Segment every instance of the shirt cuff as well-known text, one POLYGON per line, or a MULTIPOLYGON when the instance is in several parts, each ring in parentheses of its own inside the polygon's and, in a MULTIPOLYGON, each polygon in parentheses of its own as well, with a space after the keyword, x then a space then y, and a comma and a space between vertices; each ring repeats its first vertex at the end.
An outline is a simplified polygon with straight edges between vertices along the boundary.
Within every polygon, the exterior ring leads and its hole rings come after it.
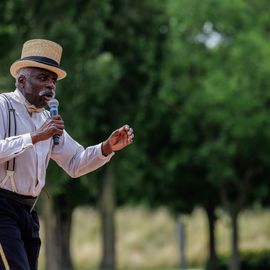
POLYGON ((111 158, 115 153, 116 152, 113 152, 107 156, 105 156, 102 154, 102 150, 101 146, 102 148, 102 143, 101 143, 97 145, 97 148, 98 154, 101 159, 110 160, 111 158))
POLYGON ((32 134, 29 133, 21 135, 23 140, 23 148, 27 148, 33 146, 31 135, 32 134))

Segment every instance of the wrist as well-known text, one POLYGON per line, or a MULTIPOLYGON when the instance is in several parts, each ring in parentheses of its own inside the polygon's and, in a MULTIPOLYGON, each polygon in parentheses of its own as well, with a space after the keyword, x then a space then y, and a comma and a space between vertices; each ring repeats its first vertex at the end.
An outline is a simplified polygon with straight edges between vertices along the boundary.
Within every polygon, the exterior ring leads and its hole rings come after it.
POLYGON ((30 136, 31 136, 32 144, 36 144, 39 140, 38 135, 34 134, 36 133, 31 133, 30 136))
POLYGON ((110 155, 113 151, 109 142, 107 141, 103 142, 102 141, 101 148, 102 154, 103 156, 107 156, 110 155))

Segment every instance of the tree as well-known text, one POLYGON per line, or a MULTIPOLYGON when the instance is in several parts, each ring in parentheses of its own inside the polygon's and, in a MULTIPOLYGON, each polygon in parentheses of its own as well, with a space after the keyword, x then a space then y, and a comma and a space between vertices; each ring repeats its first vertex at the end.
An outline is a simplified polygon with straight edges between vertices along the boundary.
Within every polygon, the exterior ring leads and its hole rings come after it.
POLYGON ((169 26, 164 27, 169 34, 166 50, 166 58, 162 65, 164 69, 160 89, 152 93, 155 106, 146 106, 143 111, 148 116, 145 122, 143 118, 139 125, 148 127, 145 136, 151 143, 144 145, 144 150, 147 154, 145 158, 148 162, 149 170, 146 169, 147 182, 144 187, 151 202, 157 204, 165 204, 170 207, 182 209, 182 211, 191 211, 196 204, 203 205, 208 213, 210 232, 210 254, 209 269, 217 269, 216 255, 213 236, 214 212, 215 207, 220 204, 220 199, 216 197, 218 193, 232 220, 232 252, 230 269, 239 269, 239 263, 237 218, 240 211, 247 204, 252 184, 259 176, 266 164, 264 156, 269 152, 264 146, 269 144, 268 130, 264 128, 267 124, 268 112, 266 102, 268 95, 264 90, 269 84, 268 75, 270 65, 264 61, 270 57, 265 35, 261 35, 267 28, 268 23, 266 19, 255 25, 252 17, 263 10, 264 3, 258 4, 235 1, 233 5, 223 1, 182 1, 177 3, 172 1, 170 5, 171 17, 169 26), (191 187, 199 188, 201 184, 200 194, 191 187), (151 136, 158 129, 158 136, 151 136), (193 200, 184 195, 188 193, 193 200), (261 66, 257 65, 259 58, 261 66), (256 66, 256 72, 251 68, 256 66))

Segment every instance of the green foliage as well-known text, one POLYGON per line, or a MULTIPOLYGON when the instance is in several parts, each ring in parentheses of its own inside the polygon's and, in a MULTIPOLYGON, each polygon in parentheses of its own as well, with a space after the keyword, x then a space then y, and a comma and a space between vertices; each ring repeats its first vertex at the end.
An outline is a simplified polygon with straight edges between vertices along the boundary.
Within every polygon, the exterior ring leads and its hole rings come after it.
POLYGON ((158 191, 157 202, 182 211, 190 211, 195 204, 205 204, 207 200, 216 196, 224 185, 233 190, 228 192, 238 197, 245 190, 247 175, 252 173, 253 181, 268 176, 269 164, 267 157, 269 150, 269 130, 268 126, 269 110, 268 106, 269 66, 268 60, 270 56, 267 27, 269 23, 265 15, 261 15, 264 19, 258 23, 254 23, 253 17, 260 12, 267 15, 268 9, 266 3, 255 4, 244 1, 237 1, 229 4, 225 1, 207 1, 168 1, 168 13, 170 17, 168 28, 168 40, 165 47, 166 55, 162 64, 163 68, 161 83, 155 103, 154 113, 157 117, 157 122, 150 125, 155 125, 151 131, 158 130, 158 137, 153 139, 148 137, 154 148, 160 149, 154 159, 151 150, 146 149, 151 160, 149 163, 155 162, 153 168, 150 173, 154 179, 149 185, 158 191), (211 45, 215 34, 220 38, 217 43, 211 45))
MULTIPOLYGON (((117 198, 119 204, 141 202, 152 206, 167 205, 172 211, 189 212, 197 205, 206 205, 210 198, 215 205, 220 204, 219 193, 224 186, 232 188, 234 194, 239 195, 246 184, 245 179, 250 172, 256 172, 253 181, 257 181, 247 204, 257 203, 269 204, 268 194, 269 160, 270 145, 269 110, 270 89, 269 5, 268 1, 184 0, 179 1, 167 0, 130 1, 126 0, 80 0, 75 2, 60 0, 55 3, 34 1, 26 5, 23 0, 10 0, 0 2, 0 39, 1 43, 0 62, 0 89, 13 89, 13 80, 7 76, 10 64, 19 57, 21 45, 27 38, 50 38, 64 45, 62 65, 68 72, 68 77, 58 84, 57 97, 60 101, 60 112, 64 119, 67 131, 84 146, 101 142, 117 127, 129 122, 135 131, 135 144, 114 157, 115 163, 117 198)), ((80 195, 83 188, 88 198, 74 197, 74 203, 95 202, 100 189, 102 169, 83 177, 79 183, 69 185, 69 177, 59 168, 51 163, 48 173, 48 185, 51 193, 59 195, 69 189, 80 195)))
MULTIPOLYGON (((250 252, 252 251, 243 253, 240 255, 241 261, 241 269, 250 270, 266 270, 270 268, 269 250, 260 250, 262 251, 250 252)), ((228 269, 228 264, 229 258, 227 257, 223 257, 220 262, 220 270, 224 270, 228 269)))
MULTIPOLYGON (((165 5, 162 1, 154 0, 143 2, 131 2, 126 0, 110 1, 83 0, 75 2, 58 1, 53 5, 48 2, 39 3, 35 1, 26 5, 20 0, 3 1, 2 31, 9 34, 11 40, 4 55, 9 55, 2 60, 7 62, 6 66, 19 57, 21 45, 24 41, 30 38, 47 38, 59 42, 64 48, 61 64, 67 71, 68 75, 66 79, 57 84, 57 97, 60 102, 59 110, 64 119, 67 131, 84 146, 95 144, 103 140, 116 128, 126 123, 132 125, 139 134, 140 122, 136 119, 145 118, 140 112, 142 108, 153 107, 151 98, 157 88, 159 81, 159 76, 156 67, 160 64, 162 52, 162 43, 166 35, 161 30, 167 18, 164 12, 165 5)), ((143 169, 148 165, 143 163, 143 158, 145 154, 140 146, 140 142, 144 143, 143 135, 138 140, 138 146, 125 151, 123 155, 117 155, 116 174, 120 181, 117 185, 120 203, 144 197, 140 184, 143 180, 143 169), (130 198, 130 191, 136 189, 137 196, 130 198), (137 160, 141 162, 142 168, 137 168, 137 160)), ((54 195, 61 195, 72 187, 74 194, 81 194, 81 186, 77 184, 69 184, 70 178, 59 168, 51 162, 47 174, 49 194, 54 195)), ((84 177, 79 182, 88 194, 86 202, 92 202, 97 199, 101 183, 100 178, 104 170, 101 169, 84 177)), ((74 204, 82 202, 81 197, 78 201, 74 195, 74 204)), ((6 78, 8 68, 4 73, 6 78)))

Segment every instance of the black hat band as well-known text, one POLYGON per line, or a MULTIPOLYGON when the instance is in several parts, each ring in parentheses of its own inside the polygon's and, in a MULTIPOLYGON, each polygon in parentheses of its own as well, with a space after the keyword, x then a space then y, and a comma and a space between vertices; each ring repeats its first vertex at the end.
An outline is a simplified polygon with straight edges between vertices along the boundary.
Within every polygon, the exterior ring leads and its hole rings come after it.
POLYGON ((40 63, 45 64, 56 67, 62 69, 57 62, 53 60, 50 58, 39 56, 28 56, 30 57, 25 57, 17 61, 20 61, 27 60, 34 61, 40 63))

